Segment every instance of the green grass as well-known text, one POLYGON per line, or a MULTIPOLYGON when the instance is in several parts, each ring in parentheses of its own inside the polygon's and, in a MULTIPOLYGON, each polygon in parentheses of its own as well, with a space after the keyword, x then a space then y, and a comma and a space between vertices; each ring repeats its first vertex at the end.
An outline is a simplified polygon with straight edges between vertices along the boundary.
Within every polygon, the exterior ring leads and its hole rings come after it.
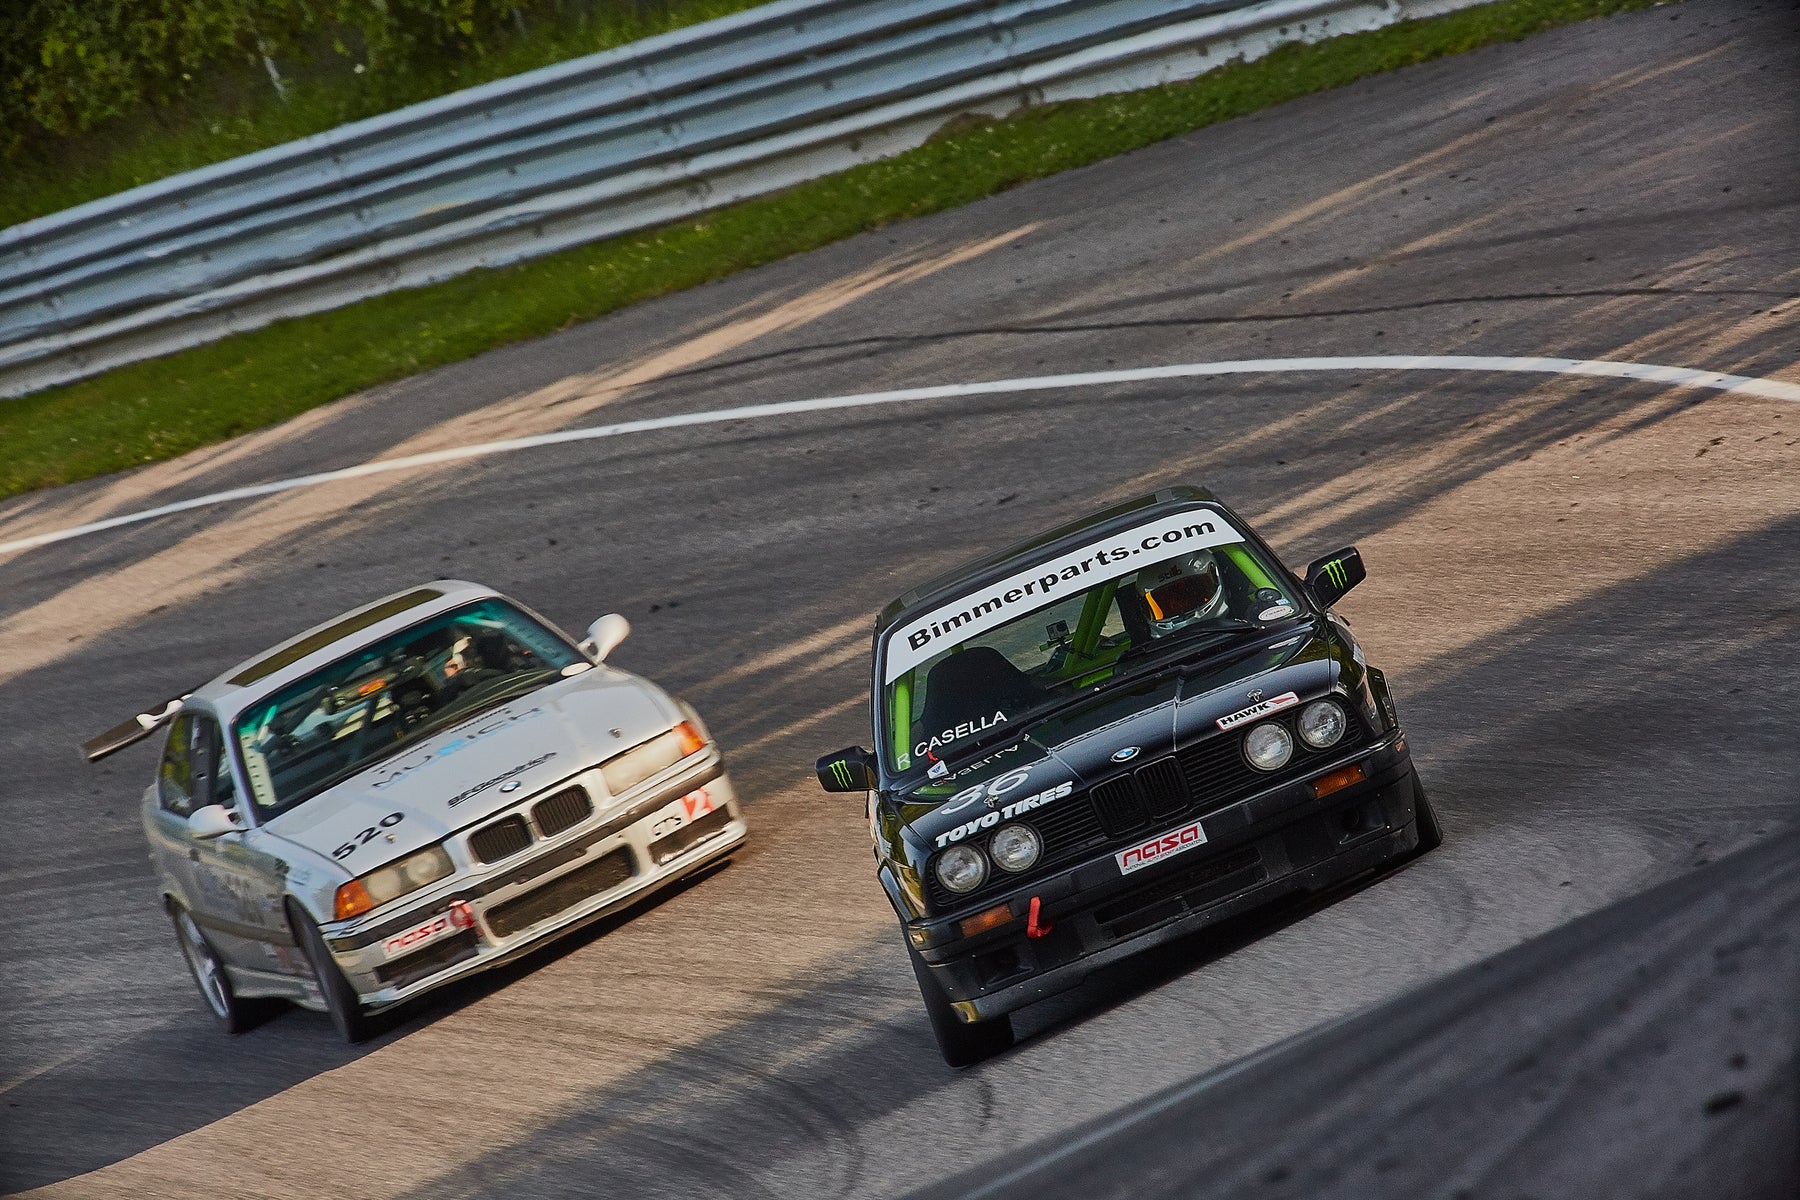
POLYGON ((391 294, 338 310, 282 323, 16 401, 0 401, 0 496, 60 484, 160 459, 274 423, 347 394, 735 272, 897 221, 966 203, 1014 186, 1356 79, 1584 19, 1652 5, 1657 0, 1501 0, 1490 5, 1307 46, 1289 46, 1252 63, 1235 63, 1189 83, 1029 110, 1005 121, 963 129, 904 154, 716 211, 694 221, 607 241, 505 269, 477 272, 431 287, 391 294))
POLYGON ((169 106, 151 106, 67 138, 41 135, 0 165, 0 228, 183 172, 280 144, 452 92, 758 6, 768 0, 588 0, 583 4, 521 0, 517 25, 489 31, 482 51, 471 53, 430 52, 413 61, 375 63, 360 71, 354 52, 324 36, 313 39, 303 62, 285 58, 278 65, 288 87, 287 99, 279 99, 262 67, 225 63, 188 99, 169 106))

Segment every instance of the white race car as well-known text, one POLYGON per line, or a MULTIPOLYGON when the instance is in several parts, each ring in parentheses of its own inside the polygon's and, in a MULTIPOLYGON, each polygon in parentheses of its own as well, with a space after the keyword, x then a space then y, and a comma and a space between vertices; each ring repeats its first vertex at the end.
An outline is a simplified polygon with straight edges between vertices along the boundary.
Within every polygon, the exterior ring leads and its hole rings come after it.
POLYGON ((155 783, 143 795, 143 821, 165 906, 205 1002, 228 1032, 248 1027, 247 999, 275 997, 328 1013, 352 1043, 371 1035, 371 1013, 504 961, 731 854, 747 834, 721 755, 695 711, 647 681, 603 663, 630 628, 621 615, 602 616, 579 644, 515 601, 475 584, 442 580, 377 602, 315 628, 84 745, 91 761, 169 728, 155 783))

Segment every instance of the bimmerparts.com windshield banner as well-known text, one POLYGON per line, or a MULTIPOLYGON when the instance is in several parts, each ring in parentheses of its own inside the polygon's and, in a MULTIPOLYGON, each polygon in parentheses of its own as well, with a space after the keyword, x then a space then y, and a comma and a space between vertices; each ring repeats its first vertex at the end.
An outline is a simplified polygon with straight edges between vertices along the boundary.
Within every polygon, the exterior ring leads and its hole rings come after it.
POLYGON ((1242 536, 1216 512, 1194 509, 1157 520, 1028 569, 976 591, 896 629, 888 638, 884 683, 890 683, 909 670, 951 646, 1064 597, 1077 594, 1098 583, 1128 574, 1143 566, 1189 551, 1243 541, 1242 536))

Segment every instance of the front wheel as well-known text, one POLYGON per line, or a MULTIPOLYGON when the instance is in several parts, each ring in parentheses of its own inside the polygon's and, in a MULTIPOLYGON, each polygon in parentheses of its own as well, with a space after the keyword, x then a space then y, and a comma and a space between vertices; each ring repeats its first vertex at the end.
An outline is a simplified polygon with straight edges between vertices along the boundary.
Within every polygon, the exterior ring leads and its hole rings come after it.
POLYGON ((207 1008, 224 1031, 231 1034, 244 1033, 254 1022, 247 1003, 236 996, 223 964, 189 912, 178 904, 170 900, 168 909, 183 955, 207 1008))
POLYGON ((1015 1043, 1009 1015, 1003 1015, 973 1024, 964 1023, 959 1018, 917 951, 908 945, 908 954, 935 1038, 945 1063, 954 1068, 968 1067, 1004 1051, 1015 1043))
POLYGON ((316 925, 309 917, 290 904, 290 924, 314 972, 331 1018, 340 1035, 347 1043, 355 1044, 366 1040, 376 1032, 375 1023, 359 1002, 357 995, 331 955, 323 937, 316 925))

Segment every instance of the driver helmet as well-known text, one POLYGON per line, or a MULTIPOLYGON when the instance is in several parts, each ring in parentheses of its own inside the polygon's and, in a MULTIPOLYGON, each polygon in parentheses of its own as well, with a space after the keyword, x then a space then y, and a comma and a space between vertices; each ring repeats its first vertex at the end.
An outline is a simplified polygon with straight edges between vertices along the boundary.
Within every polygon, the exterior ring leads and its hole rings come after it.
POLYGON ((1145 604, 1152 628, 1159 637, 1225 612, 1226 601, 1215 556, 1210 550, 1201 550, 1162 562, 1139 573, 1134 584, 1145 604))

